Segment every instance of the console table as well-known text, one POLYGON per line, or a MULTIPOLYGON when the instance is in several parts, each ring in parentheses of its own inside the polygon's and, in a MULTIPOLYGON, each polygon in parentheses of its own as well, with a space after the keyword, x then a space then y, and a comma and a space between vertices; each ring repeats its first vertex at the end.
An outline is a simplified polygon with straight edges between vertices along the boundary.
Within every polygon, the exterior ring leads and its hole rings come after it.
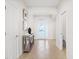
POLYGON ((28 35, 23 35, 23 52, 25 53, 26 52, 30 52, 34 43, 34 35, 32 34, 28 35))

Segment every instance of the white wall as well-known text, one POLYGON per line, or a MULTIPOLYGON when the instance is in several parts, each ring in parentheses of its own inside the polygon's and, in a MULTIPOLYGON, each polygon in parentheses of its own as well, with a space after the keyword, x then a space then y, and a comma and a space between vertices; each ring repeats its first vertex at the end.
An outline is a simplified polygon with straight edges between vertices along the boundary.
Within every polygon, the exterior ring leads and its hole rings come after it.
POLYGON ((73 13, 73 3, 72 3, 72 0, 62 0, 62 2, 60 4, 58 9, 60 11, 61 14, 63 11, 66 11, 66 13, 62 15, 62 17, 61 18, 63 18, 63 20, 65 21, 66 24, 65 23, 63 27, 66 27, 62 30, 66 40, 66 49, 67 49, 67 59, 73 59, 73 28, 72 28, 73 27, 73 24, 72 23, 73 23, 73 14, 72 13, 73 13), (66 28, 66 30, 64 30, 66 28), (64 31, 63 30, 64 30, 64 31))
POLYGON ((22 24, 23 20, 23 18, 22 14, 23 16, 22 9, 25 8, 24 3, 23 5, 22 1, 18 0, 20 1, 16 0, 6 0, 6 7, 5 20, 5 27, 6 35, 5 39, 6 37, 5 42, 5 58, 8 59, 15 59, 19 57, 22 53, 22 38, 23 28, 22 24), (15 36, 18 35, 17 37, 15 36))
POLYGON ((28 23, 28 27, 31 27, 32 29, 32 31, 35 35, 35 39, 39 39, 37 35, 36 37, 37 33, 36 35, 37 31, 37 29, 36 31, 37 27, 36 24, 37 26, 40 21, 45 23, 48 27, 48 33, 49 31, 48 35, 49 33, 49 37, 44 38, 47 39, 55 39, 55 21, 56 9, 54 8, 28 8, 28 17, 27 21, 28 23), (45 22, 46 20, 47 22, 48 23, 45 22), (41 19, 43 20, 40 20, 41 19))

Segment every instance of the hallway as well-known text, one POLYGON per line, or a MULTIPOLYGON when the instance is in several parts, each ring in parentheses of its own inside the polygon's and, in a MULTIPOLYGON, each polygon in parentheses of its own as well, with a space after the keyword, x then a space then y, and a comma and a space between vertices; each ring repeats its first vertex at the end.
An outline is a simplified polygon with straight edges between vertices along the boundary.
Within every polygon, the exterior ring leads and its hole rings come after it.
POLYGON ((72 5, 73 7, 72 0, 33 0, 35 1, 31 0, 6 0, 5 11, 5 59, 72 59, 73 54, 72 51, 73 47, 72 46, 73 43, 71 42, 73 41, 72 38, 72 22, 73 24, 72 19, 73 17, 72 10, 73 12, 72 5), (23 53, 21 52, 28 51, 29 51, 32 44, 33 41, 34 43, 33 47, 32 45, 32 50, 28 53, 23 53), (67 49, 63 50, 63 46, 67 47, 65 48, 67 49), (31 30, 30 33, 28 32, 30 27, 31 30))
POLYGON ((35 40, 34 46, 33 47, 30 53, 25 53, 21 56, 20 57, 19 59, 66 59, 66 50, 65 49, 60 51, 55 45, 56 43, 54 42, 57 42, 53 39, 51 40, 35 40))

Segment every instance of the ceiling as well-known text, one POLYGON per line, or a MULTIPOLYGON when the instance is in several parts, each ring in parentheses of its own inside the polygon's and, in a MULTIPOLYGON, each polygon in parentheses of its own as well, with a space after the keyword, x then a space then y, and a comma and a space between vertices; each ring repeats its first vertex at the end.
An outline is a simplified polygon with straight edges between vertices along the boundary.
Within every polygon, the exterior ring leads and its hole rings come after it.
POLYGON ((55 7, 59 4, 61 0, 24 0, 25 3, 27 7, 55 7))

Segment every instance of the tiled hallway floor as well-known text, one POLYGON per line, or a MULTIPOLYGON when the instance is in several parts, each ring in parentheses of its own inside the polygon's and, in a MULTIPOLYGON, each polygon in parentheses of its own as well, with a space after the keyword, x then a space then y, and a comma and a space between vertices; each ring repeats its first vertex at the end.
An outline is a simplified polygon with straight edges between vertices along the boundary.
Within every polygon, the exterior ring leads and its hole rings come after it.
POLYGON ((19 59, 66 59, 66 54, 65 50, 61 50, 61 51, 56 47, 56 43, 55 40, 35 40, 34 46, 33 47, 30 53, 24 53, 22 56, 21 55, 19 59))

